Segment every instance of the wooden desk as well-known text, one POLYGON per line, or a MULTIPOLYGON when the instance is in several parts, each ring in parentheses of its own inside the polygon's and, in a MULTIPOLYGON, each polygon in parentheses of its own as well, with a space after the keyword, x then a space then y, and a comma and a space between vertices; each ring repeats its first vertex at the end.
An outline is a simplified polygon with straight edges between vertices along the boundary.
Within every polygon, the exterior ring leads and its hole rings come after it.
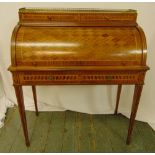
POLYGON ((122 85, 135 85, 133 101, 130 119, 127 139, 126 143, 129 144, 131 140, 131 135, 142 90, 146 71, 149 69, 146 65, 146 42, 144 33, 136 22, 137 14, 136 10, 108 10, 86 9, 37 9, 23 8, 19 10, 19 22, 13 31, 11 45, 11 65, 8 70, 12 72, 14 86, 19 107, 20 115, 25 137, 26 145, 30 145, 28 134, 25 112, 22 86, 32 86, 36 113, 38 115, 36 91, 35 85, 66 85, 70 84, 75 85, 91 84, 100 85, 118 85, 118 89, 116 103, 115 114, 117 114, 122 85))

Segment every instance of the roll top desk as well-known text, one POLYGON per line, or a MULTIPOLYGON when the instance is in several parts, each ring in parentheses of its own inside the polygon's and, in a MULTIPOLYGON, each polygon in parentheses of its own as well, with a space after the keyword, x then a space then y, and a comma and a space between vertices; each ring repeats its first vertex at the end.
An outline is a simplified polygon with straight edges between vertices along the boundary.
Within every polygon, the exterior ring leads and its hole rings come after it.
POLYGON ((115 114, 117 114, 122 85, 135 85, 135 87, 128 132, 126 144, 129 144, 131 140, 131 136, 140 98, 146 72, 149 68, 146 64, 146 55, 147 53, 145 36, 143 30, 138 25, 136 21, 137 13, 135 10, 111 10, 89 9, 51 9, 29 8, 21 8, 19 11, 19 22, 12 33, 11 48, 11 65, 8 70, 12 72, 13 82, 18 103, 21 120, 25 137, 26 145, 30 145, 28 134, 23 97, 22 86, 32 86, 32 89, 36 112, 38 116, 36 89, 36 85, 81 85, 85 84, 94 85, 118 85, 115 114))

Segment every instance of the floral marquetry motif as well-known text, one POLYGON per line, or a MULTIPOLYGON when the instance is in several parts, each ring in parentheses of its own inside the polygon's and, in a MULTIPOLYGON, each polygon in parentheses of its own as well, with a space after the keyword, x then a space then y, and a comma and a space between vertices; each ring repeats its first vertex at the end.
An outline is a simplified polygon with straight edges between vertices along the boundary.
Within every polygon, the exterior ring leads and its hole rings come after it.
POLYGON ((145 35, 142 29, 137 23, 137 12, 134 10, 113 10, 91 9, 52 9, 30 8, 21 8, 19 11, 19 22, 12 33, 11 46, 11 65, 9 68, 13 76, 13 83, 18 103, 25 138, 26 146, 30 145, 28 134, 23 97, 22 86, 32 86, 35 110, 37 116, 38 114, 36 90, 36 85, 104 85, 118 85, 115 114, 117 114, 122 85, 135 85, 133 101, 127 139, 126 143, 129 144, 131 140, 131 135, 136 114, 144 82, 146 72, 149 68, 146 64, 146 56, 147 52, 145 35))

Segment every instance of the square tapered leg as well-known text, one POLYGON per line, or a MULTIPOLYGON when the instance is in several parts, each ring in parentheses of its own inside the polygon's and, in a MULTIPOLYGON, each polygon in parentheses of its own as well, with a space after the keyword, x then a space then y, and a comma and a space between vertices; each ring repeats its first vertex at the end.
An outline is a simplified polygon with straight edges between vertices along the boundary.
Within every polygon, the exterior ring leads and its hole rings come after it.
POLYGON ((37 99, 36 90, 36 86, 32 85, 32 89, 34 101, 35 106, 36 116, 40 115, 39 114, 38 112, 37 99))
POLYGON ((117 114, 118 110, 119 103, 121 91, 122 89, 122 85, 118 85, 117 92, 116 105, 114 114, 117 114))
POLYGON ((23 93, 22 86, 20 85, 14 85, 14 87, 15 91, 18 104, 18 107, 20 115, 22 125, 24 133, 25 138, 25 142, 27 146, 31 146, 30 145, 28 134, 27 124, 25 111, 24 102, 23 93))
POLYGON ((137 111, 141 95, 142 89, 143 89, 143 85, 135 85, 134 93, 132 106, 131 111, 130 119, 129 124, 128 133, 127 137, 126 144, 130 144, 131 140, 131 137, 133 129, 134 124, 137 111))

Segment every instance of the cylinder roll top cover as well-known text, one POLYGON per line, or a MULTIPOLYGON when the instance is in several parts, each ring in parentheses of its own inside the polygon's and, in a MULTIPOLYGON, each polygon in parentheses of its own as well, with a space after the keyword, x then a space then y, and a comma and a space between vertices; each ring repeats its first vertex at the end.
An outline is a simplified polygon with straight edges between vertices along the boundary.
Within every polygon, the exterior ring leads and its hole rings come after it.
POLYGON ((20 20, 14 31, 12 38, 12 66, 20 66, 37 67, 44 66, 48 67, 53 66, 75 66, 123 66, 144 66, 146 63, 146 46, 145 37, 143 32, 141 28, 137 25, 136 20, 137 14, 135 10, 118 10, 76 9, 29 9, 22 8, 19 12, 20 20))

